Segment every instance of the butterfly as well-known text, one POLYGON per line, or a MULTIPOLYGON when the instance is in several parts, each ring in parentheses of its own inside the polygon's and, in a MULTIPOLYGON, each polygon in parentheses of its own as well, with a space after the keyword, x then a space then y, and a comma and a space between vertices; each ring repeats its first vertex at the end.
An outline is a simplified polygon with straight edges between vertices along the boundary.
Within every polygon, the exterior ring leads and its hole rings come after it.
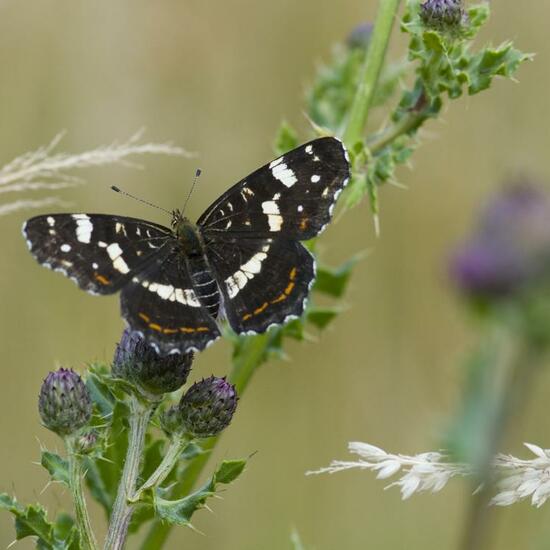
POLYGON ((48 214, 31 218, 23 225, 23 233, 32 254, 40 264, 68 276, 81 288, 93 294, 106 295, 120 291, 121 313, 130 328, 139 334, 161 355, 201 350, 220 337, 219 321, 224 317, 237 334, 257 334, 301 315, 315 276, 315 259, 300 242, 317 236, 329 223, 337 197, 350 179, 349 159, 344 145, 337 138, 323 137, 302 145, 258 169, 225 192, 193 224, 178 210, 173 210, 170 228, 145 220, 107 214, 48 214))

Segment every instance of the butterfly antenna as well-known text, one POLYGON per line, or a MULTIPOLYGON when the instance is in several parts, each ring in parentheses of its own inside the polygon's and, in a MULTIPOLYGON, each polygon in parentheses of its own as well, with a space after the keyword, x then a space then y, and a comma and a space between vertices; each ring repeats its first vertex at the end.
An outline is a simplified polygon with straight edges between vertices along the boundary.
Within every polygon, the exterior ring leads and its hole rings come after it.
POLYGON ((182 216, 185 211, 187 205, 194 189, 202 172, 200 168, 199 167, 196 171, 191 188, 188 194, 183 207, 182 212, 182 216))
POLYGON ((111 185, 111 190, 131 198, 147 205, 153 207, 169 214, 170 216, 173 213, 157 205, 145 200, 135 196, 127 192, 122 190, 118 187, 113 185, 112 187, 111 185))

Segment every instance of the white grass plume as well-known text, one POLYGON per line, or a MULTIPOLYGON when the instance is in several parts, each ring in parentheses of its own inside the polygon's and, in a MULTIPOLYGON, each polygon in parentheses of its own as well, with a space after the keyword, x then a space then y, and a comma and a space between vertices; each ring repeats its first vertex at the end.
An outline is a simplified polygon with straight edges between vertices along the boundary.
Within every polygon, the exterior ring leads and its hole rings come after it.
MULTIPOLYGON (((441 491, 454 476, 471 476, 475 473, 469 465, 450 461, 449 454, 444 452, 428 452, 415 455, 391 454, 373 445, 359 442, 350 442, 348 446, 350 452, 359 456, 359 460, 349 461, 332 461, 330 465, 315 471, 307 471, 306 475, 333 473, 353 469, 370 470, 377 473, 377 479, 387 479, 401 472, 401 477, 386 487, 399 487, 404 501, 416 493, 425 492, 435 493, 441 491)), ((545 450, 533 444, 524 444, 536 457, 531 459, 520 459, 510 455, 498 454, 492 464, 497 477, 497 493, 491 501, 491 505, 507 506, 528 498, 533 506, 540 507, 550 498, 550 449, 545 450)))
MULTIPOLYGON (((121 165, 142 168, 130 158, 147 154, 178 156, 189 158, 193 155, 182 148, 169 143, 142 142, 143 131, 141 130, 122 143, 115 141, 108 145, 75 154, 56 152, 64 133, 59 133, 49 144, 15 158, 0 169, 0 194, 13 193, 26 193, 36 191, 55 191, 84 183, 83 179, 70 173, 76 169, 108 165, 121 165)), ((17 199, 0 204, 0 216, 24 209, 63 204, 59 197, 48 197, 40 200, 17 199)))

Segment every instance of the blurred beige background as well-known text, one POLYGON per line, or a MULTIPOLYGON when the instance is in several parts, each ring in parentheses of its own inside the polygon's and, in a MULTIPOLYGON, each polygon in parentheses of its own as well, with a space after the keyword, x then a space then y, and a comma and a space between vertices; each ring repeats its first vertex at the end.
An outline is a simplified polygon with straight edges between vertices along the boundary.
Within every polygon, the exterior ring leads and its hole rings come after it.
MULTIPOLYGON (((303 472, 347 456, 346 442, 361 439, 396 452, 412 453, 439 447, 441 433, 457 403, 462 375, 460 364, 477 337, 466 313, 448 285, 445 274, 450 249, 467 231, 478 206, 507 175, 523 171, 550 182, 548 90, 550 83, 549 3, 533 0, 493 3, 494 15, 482 38, 496 43, 512 37, 523 50, 537 52, 536 61, 520 69, 519 84, 498 81, 488 93, 454 102, 441 121, 430 123, 423 147, 414 158, 414 169, 403 168, 398 175, 409 191, 388 187, 381 191, 382 238, 374 238, 368 206, 362 205, 331 227, 322 240, 325 259, 337 263, 360 249, 372 252, 355 272, 347 299, 348 309, 317 344, 288 345, 289 363, 270 363, 257 374, 218 450, 217 457, 240 457, 257 451, 244 476, 213 505, 214 513, 198 512, 194 523, 205 535, 182 529, 174 533, 167 548, 243 550, 290 549, 290 531, 296 527, 308 549, 452 549, 460 533, 468 487, 457 480, 439 495, 418 495, 403 504, 396 489, 385 492, 370 473, 352 472, 306 479, 303 472)), ((305 131, 302 96, 316 66, 354 25, 374 16, 375 1, 352 0, 340 3, 323 0, 256 2, 144 1, 0 0, 0 165, 49 141, 61 128, 69 131, 61 149, 76 152, 126 137, 146 125, 148 140, 169 140, 201 154, 198 160, 143 157, 144 171, 117 168, 82 171, 91 184, 62 194, 78 210, 107 212, 146 217, 166 224, 162 214, 112 194, 107 187, 114 183, 170 209, 181 205, 197 164, 205 171, 189 210, 193 218, 232 183, 271 158, 271 141, 283 116, 305 131)), ((68 504, 67 495, 52 487, 40 494, 48 479, 37 465, 40 441, 54 449, 60 442, 40 426, 35 402, 42 378, 57 365, 81 368, 90 360, 109 360, 122 327, 116 298, 91 298, 62 277, 40 268, 27 252, 19 227, 32 211, 0 218, 0 364, 1 490, 15 491, 22 502, 40 499, 53 511, 68 504)), ((537 511, 525 503, 499 512, 494 549, 537 549, 550 547, 550 504, 537 511)), ((522 440, 550 447, 548 403, 550 371, 541 376, 513 451, 521 454, 522 440)), ((227 373, 229 346, 220 342, 197 359, 193 376, 227 373)), ((14 540, 10 516, 0 514, 0 548, 14 540)), ((403 38, 396 31, 391 56, 402 54, 403 38)), ((31 548, 29 541, 16 547, 31 548)))

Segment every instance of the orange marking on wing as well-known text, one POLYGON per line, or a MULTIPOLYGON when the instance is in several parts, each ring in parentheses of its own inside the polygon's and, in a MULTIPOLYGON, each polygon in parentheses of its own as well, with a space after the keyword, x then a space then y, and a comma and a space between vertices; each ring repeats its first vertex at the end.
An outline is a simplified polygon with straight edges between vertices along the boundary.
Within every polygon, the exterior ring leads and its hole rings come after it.
POLYGON ((277 298, 271 301, 271 304, 274 304, 282 301, 286 299, 288 297, 283 293, 277 298))
POLYGON ((287 296, 290 295, 290 294, 295 286, 295 284, 294 282, 290 282, 286 288, 285 288, 284 292, 287 296))
POLYGON ((264 304, 263 304, 255 310, 254 311, 254 315, 257 315, 265 310, 268 306, 269 305, 268 302, 264 302, 264 304))
POLYGON ((301 222, 300 220, 299 229, 301 230, 305 230, 307 227, 308 222, 308 218, 302 218, 301 222))
POLYGON ((209 328, 207 327, 199 326, 201 327, 197 327, 196 331, 199 332, 208 332, 209 330, 209 328))
POLYGON ((140 312, 138 315, 141 319, 147 323, 149 323, 151 318, 144 313, 140 312))
POLYGON ((165 328, 164 328, 162 332, 165 334, 174 334, 178 332, 178 330, 177 329, 165 328))
POLYGON ((192 333, 196 332, 196 329, 188 327, 180 327, 179 330, 184 333, 192 333))
POLYGON ((104 276, 96 273, 95 275, 94 273, 94 278, 100 283, 105 286, 111 284, 111 282, 104 276))
POLYGON ((270 301, 271 302, 266 302, 256 309, 255 309, 253 313, 246 313, 242 318, 243 321, 246 321, 256 315, 258 315, 264 311, 270 304, 275 304, 284 301, 290 295, 293 290, 295 286, 294 280, 296 279, 297 272, 297 268, 293 267, 289 273, 289 283, 281 294, 276 298, 270 301))
POLYGON ((155 323, 149 323, 149 328, 156 331, 162 332, 162 330, 163 330, 161 326, 155 323))

